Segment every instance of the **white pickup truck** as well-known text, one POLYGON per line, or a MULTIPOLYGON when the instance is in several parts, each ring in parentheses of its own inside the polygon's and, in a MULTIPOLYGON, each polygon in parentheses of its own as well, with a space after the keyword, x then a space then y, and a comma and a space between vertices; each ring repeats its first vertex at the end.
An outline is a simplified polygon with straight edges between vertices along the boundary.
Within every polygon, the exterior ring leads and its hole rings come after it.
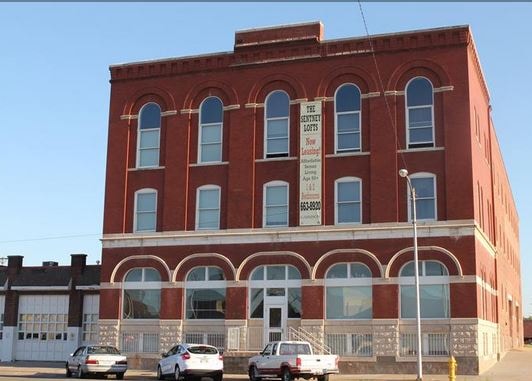
POLYGON ((298 378, 309 379, 315 376, 318 381, 328 381, 329 374, 338 373, 338 357, 335 355, 313 355, 310 343, 303 341, 278 341, 268 343, 260 354, 251 358, 248 362, 249 377, 250 381, 259 381, 263 378, 270 378, 274 377, 279 378, 283 381, 288 381, 298 378))

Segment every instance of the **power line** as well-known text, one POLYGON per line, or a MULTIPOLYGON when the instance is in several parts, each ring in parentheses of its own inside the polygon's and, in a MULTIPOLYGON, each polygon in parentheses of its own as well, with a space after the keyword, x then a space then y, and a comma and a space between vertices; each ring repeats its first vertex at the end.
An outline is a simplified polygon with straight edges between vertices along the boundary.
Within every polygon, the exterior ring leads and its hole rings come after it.
POLYGON ((14 240, 10 240, 0 241, 0 244, 10 243, 25 242, 39 241, 52 240, 61 239, 78 238, 89 237, 100 236, 103 234, 101 233, 94 233, 92 234, 80 234, 72 235, 54 236, 50 236, 34 238, 18 239, 14 240))

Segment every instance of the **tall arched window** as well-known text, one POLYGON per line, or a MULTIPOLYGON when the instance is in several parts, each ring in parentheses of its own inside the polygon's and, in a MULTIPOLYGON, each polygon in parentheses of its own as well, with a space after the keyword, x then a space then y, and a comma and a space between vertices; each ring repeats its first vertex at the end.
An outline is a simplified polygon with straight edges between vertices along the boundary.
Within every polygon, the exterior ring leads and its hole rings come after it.
POLYGON ((199 319, 225 319, 225 312, 226 290, 227 282, 223 271, 220 267, 208 266, 206 267, 197 267, 191 270, 187 275, 185 284, 186 292, 186 319, 194 320, 199 319))
POLYGON ((159 319, 160 315, 161 279, 159 272, 153 268, 134 268, 128 272, 124 278, 123 291, 123 306, 122 313, 123 319, 159 319))
POLYGON ((146 188, 135 192, 134 219, 134 232, 152 232, 156 231, 157 213, 157 191, 154 189, 146 188))
POLYGON ((335 129, 336 133, 335 140, 335 149, 337 153, 346 152, 356 152, 361 150, 361 111, 361 96, 359 88, 355 85, 351 84, 344 84, 337 89, 335 96, 335 129))
POLYGON ((207 97, 202 103, 200 107, 200 123, 199 138, 198 161, 202 163, 209 162, 220 162, 222 159, 222 147, 223 125, 223 105, 220 99, 216 97, 207 97))
POLYGON ((263 227, 277 227, 288 226, 288 200, 289 198, 288 183, 281 181, 273 181, 265 184, 263 191, 263 227))
POLYGON ((284 298, 286 302, 287 318, 301 318, 301 275, 298 269, 291 265, 268 265, 255 268, 251 274, 249 284, 250 290, 249 294, 250 298, 249 310, 250 318, 264 318, 264 303, 265 297, 279 297, 284 298))
POLYGON ((344 177, 335 181, 335 224, 352 223, 362 223, 362 187, 360 179, 353 177, 344 177))
POLYGON ((434 121, 433 98, 433 87, 431 82, 427 79, 423 77, 416 77, 407 84, 406 91, 406 102, 407 110, 406 114, 407 126, 407 144, 408 148, 413 148, 434 147, 434 121))
POLYGON ((220 223, 220 187, 216 185, 206 185, 197 189, 196 214, 196 229, 200 230, 203 229, 208 229, 212 230, 219 229, 220 223))
POLYGON ((139 119, 137 139, 138 140, 137 161, 137 167, 142 168, 159 166, 160 131, 161 125, 161 110, 159 105, 155 103, 146 103, 141 109, 139 113, 139 119))
POLYGON ((342 263, 334 265, 327 271, 325 282, 326 288, 326 319, 372 319, 372 275, 370 269, 364 264, 355 262, 353 263, 342 263))
MULTIPOLYGON (((421 318, 450 318, 449 280, 449 274, 447 268, 441 263, 437 261, 428 260, 426 261, 419 261, 420 306, 421 318)), ((407 319, 416 317, 415 267, 415 263, 412 261, 404 265, 400 271, 400 300, 401 318, 407 319)))
MULTIPOLYGON (((416 198, 416 220, 437 220, 437 207, 436 176, 430 173, 415 173, 410 176, 412 186, 415 190, 416 198)), ((408 187, 409 220, 412 220, 412 204, 410 187, 408 187)))
POLYGON ((283 91, 278 90, 269 94, 266 99, 265 114, 265 158, 289 156, 289 95, 283 91))

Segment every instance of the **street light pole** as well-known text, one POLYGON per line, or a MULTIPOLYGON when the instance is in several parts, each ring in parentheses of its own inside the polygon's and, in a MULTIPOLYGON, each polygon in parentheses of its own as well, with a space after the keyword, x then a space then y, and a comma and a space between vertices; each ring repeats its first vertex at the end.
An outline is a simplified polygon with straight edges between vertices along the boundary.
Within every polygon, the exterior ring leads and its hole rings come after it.
POLYGON ((419 279, 419 264, 418 255, 417 232, 416 205, 416 193, 406 169, 399 169, 399 176, 406 178, 411 193, 412 209, 413 241, 415 274, 416 305, 416 316, 417 338, 417 377, 416 381, 422 381, 422 348, 421 325, 420 300, 419 279))

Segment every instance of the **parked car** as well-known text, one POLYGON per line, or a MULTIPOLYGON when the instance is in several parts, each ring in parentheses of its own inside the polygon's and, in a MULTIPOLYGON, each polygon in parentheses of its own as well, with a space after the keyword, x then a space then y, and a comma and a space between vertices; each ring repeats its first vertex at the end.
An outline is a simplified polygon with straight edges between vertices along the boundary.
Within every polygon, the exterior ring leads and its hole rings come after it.
POLYGON ((260 354, 249 359, 248 364, 248 372, 250 381, 259 381, 263 378, 279 378, 283 381, 289 381, 295 378, 301 378, 308 379, 315 377, 319 381, 328 381, 329 374, 338 373, 338 357, 335 355, 314 355, 310 343, 303 341, 279 341, 268 343, 260 354))
POLYGON ((66 363, 66 377, 71 377, 75 372, 78 378, 83 378, 89 374, 107 375, 112 374, 116 375, 116 379, 123 379, 125 373, 127 369, 127 358, 119 352, 117 348, 110 346, 89 345, 79 347, 68 359, 66 363))
POLYGON ((162 354, 162 359, 159 361, 157 369, 157 379, 162 380, 168 376, 172 376, 174 380, 182 379, 186 380, 199 377, 210 377, 215 381, 222 381, 223 375, 223 356, 216 347, 202 344, 178 344, 173 347, 167 352, 162 354))

